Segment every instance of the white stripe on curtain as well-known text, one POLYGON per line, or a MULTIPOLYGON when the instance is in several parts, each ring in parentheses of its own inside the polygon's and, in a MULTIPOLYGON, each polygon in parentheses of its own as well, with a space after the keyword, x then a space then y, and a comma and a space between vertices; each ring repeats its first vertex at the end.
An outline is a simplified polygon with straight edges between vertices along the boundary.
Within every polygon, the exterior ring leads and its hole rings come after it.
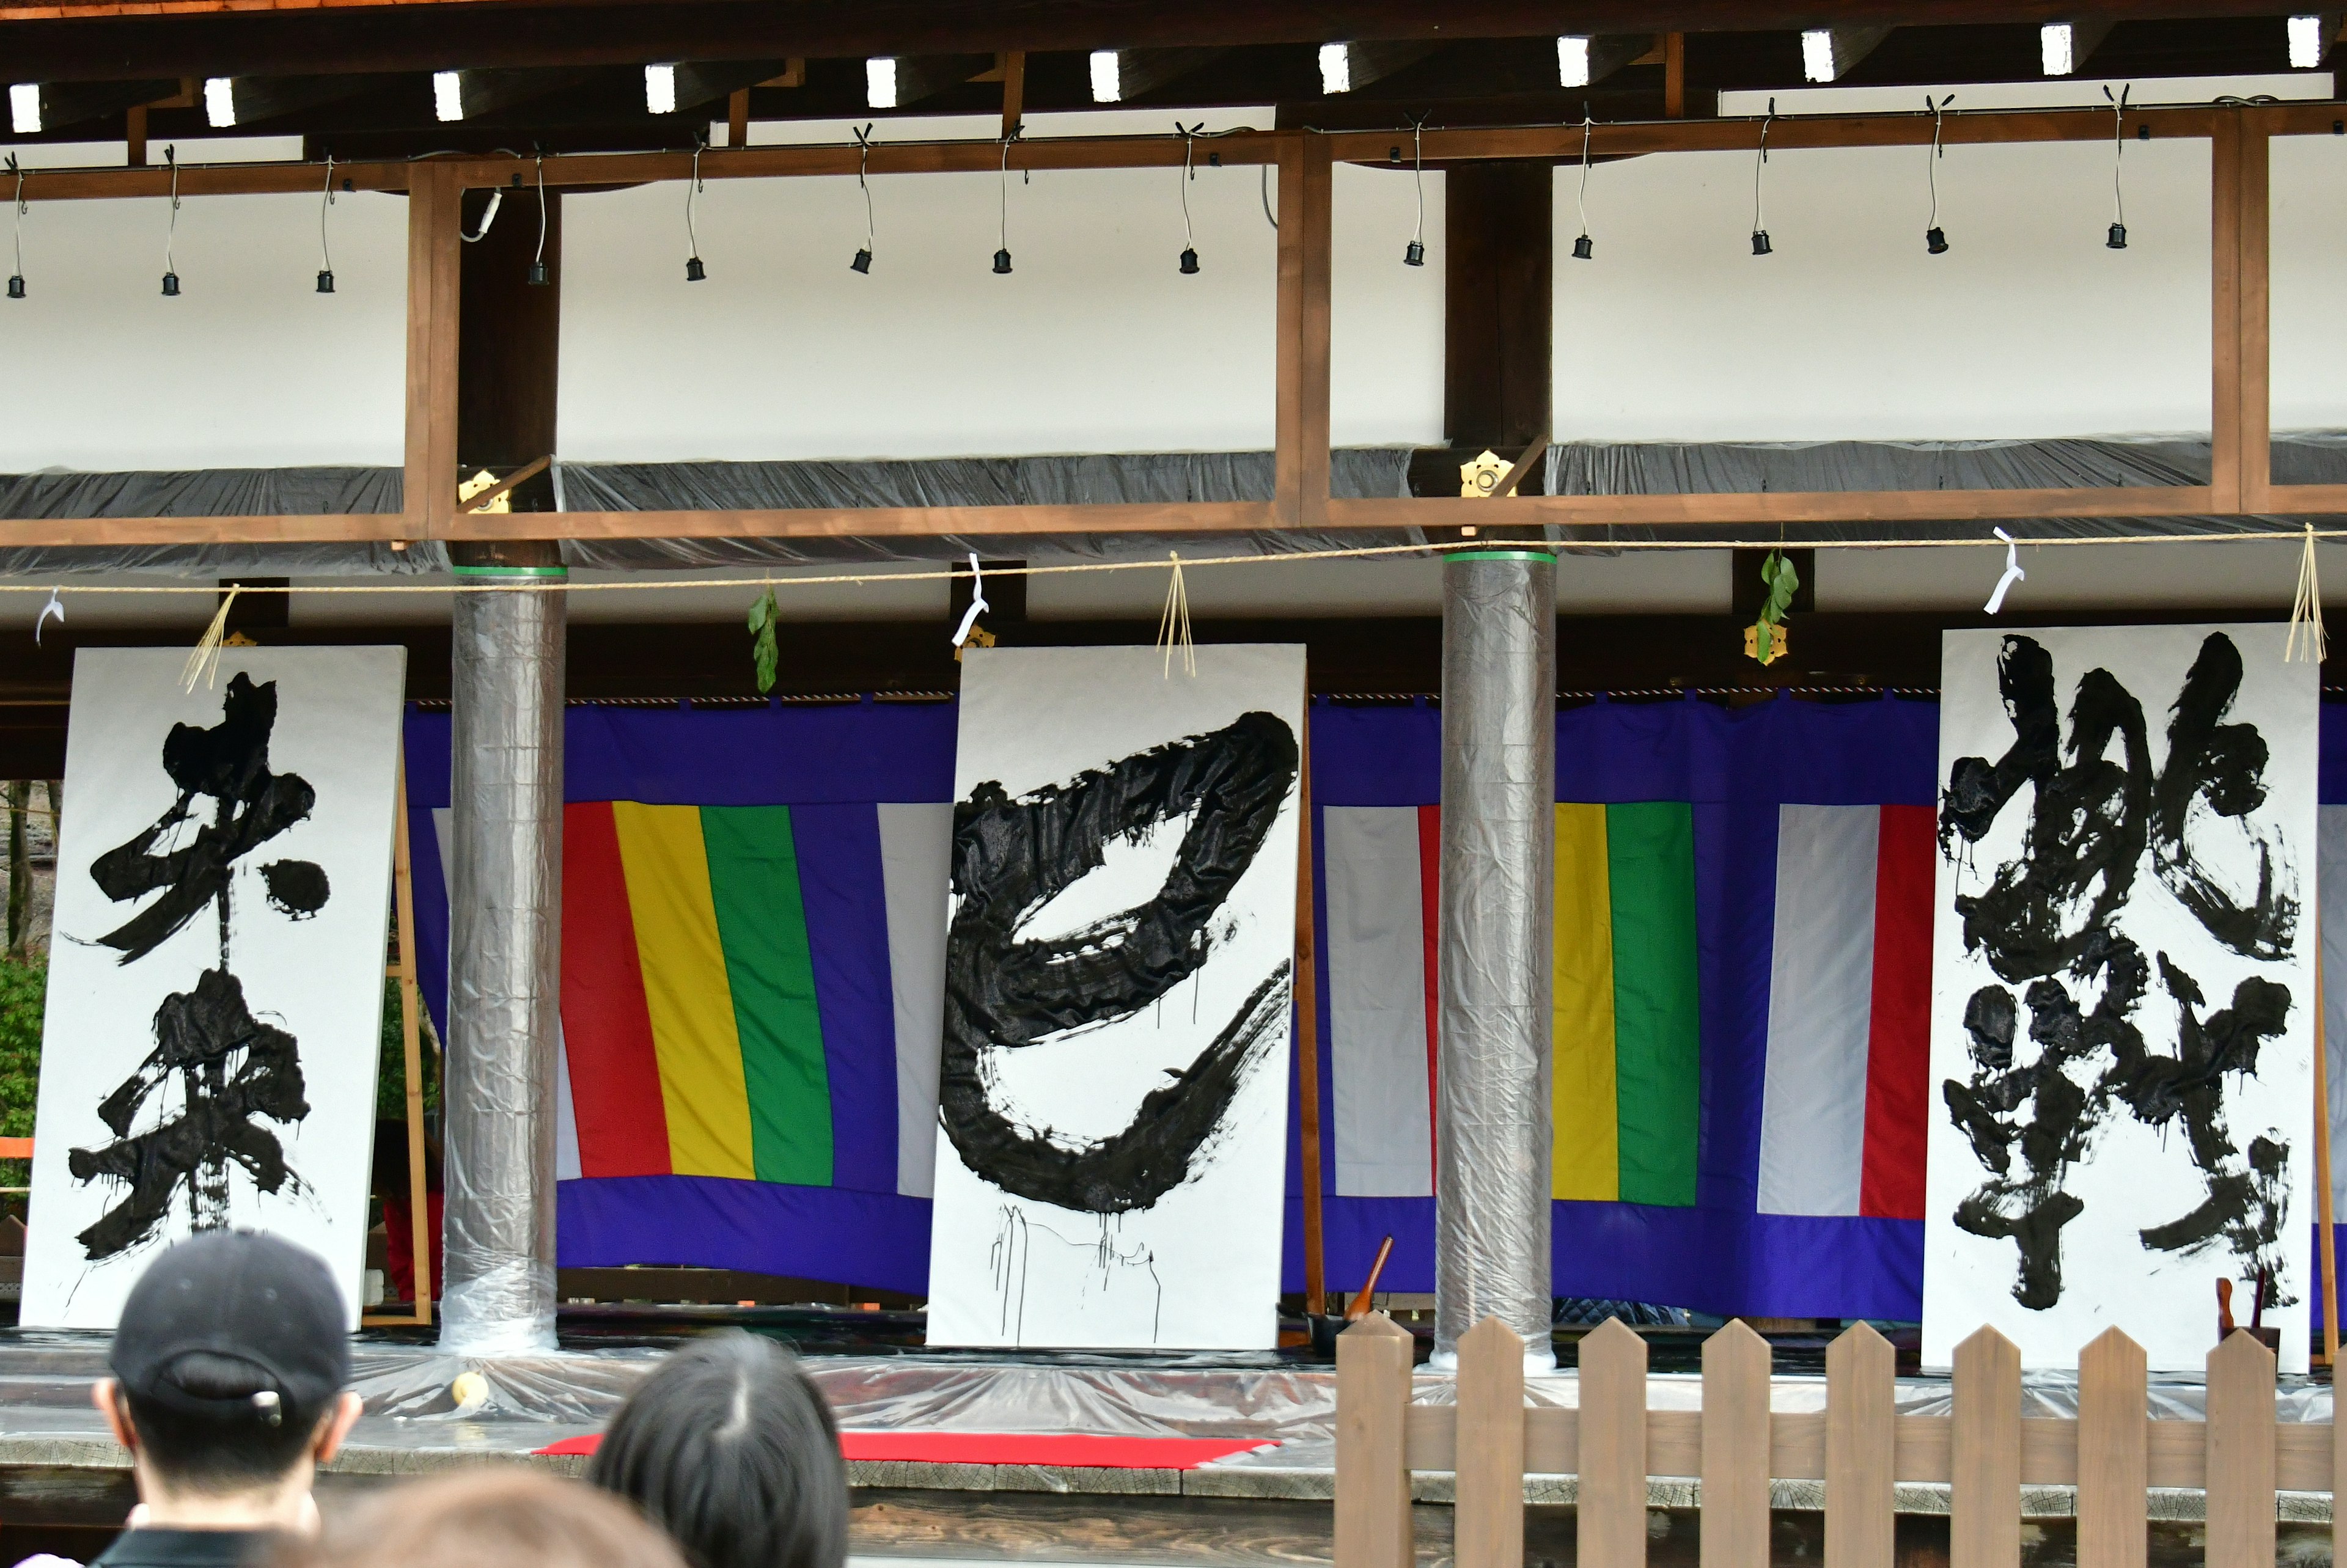
POLYGON ((2329 1122, 2332 1148, 2332 1178, 2334 1224, 2347 1211, 2347 805, 2319 806, 2317 870, 2329 1122))
POLYGON ((1860 1208, 1875 927, 1880 810, 1873 806, 1786 805, 1779 810, 1772 958, 1758 1205, 1763 1214, 1856 1216, 1860 1208))
POLYGON ((898 1194, 929 1199, 934 1191, 946 942, 953 808, 950 803, 891 804, 877 805, 895 1029, 897 1098, 898 1194))
POLYGON ((1331 807, 1322 811, 1325 875, 1335 1189, 1336 1195, 1423 1197, 1432 1194, 1419 822, 1416 807, 1331 807))

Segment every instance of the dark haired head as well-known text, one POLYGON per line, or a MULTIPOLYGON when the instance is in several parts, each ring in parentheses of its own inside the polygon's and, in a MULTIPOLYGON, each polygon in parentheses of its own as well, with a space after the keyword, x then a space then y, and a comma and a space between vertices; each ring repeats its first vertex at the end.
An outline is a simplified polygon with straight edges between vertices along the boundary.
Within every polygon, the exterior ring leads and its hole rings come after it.
POLYGON ((173 1390, 190 1397, 172 1400, 125 1389, 120 1392, 141 1446, 159 1472, 174 1485, 202 1492, 235 1491, 283 1478, 313 1446, 333 1403, 298 1405, 282 1397, 267 1414, 254 1406, 254 1396, 276 1393, 280 1383, 261 1367, 232 1356, 190 1350, 169 1363, 164 1374, 173 1390), (193 1401, 217 1401, 224 1409, 199 1411, 193 1401))
POLYGON ((627 1399, 600 1445, 588 1474, 593 1483, 633 1501, 677 1542, 695 1568, 840 1568, 846 1560, 848 1496, 835 1426, 826 1404, 787 1351, 774 1342, 735 1329, 705 1337, 670 1357, 627 1399))

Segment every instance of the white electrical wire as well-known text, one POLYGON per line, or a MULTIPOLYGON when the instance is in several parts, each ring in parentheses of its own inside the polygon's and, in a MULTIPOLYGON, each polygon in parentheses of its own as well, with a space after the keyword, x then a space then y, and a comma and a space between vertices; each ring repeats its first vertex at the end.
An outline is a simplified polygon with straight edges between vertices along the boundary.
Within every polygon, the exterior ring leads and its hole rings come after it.
POLYGON ((178 191, 179 169, 176 160, 176 147, 167 144, 166 159, 169 170, 170 183, 165 261, 167 276, 175 273, 173 252, 176 230, 176 217, 180 204, 178 191))
POLYGON ((1763 208, 1763 171, 1768 161, 1768 137, 1776 111, 1775 99, 1771 97, 1760 128, 1755 170, 1755 201, 1753 229, 1756 233, 1766 232, 1763 208))
POLYGON ((704 139, 696 143, 692 155, 691 174, 688 183, 685 213, 688 229, 689 254, 692 259, 698 260, 697 234, 694 220, 694 203, 703 186, 700 171, 701 156, 707 144, 704 139))
POLYGON ((1259 192, 1265 215, 1268 223, 1276 231, 1278 228, 1278 221, 1273 210, 1268 195, 1268 180, 1272 167, 1268 161, 1259 165, 1259 192))
POLYGON ((2131 87, 2130 82, 2115 97, 2106 84, 2102 89, 2112 105, 2114 112, 2114 167, 2115 223, 2124 228, 2123 181, 2124 135, 2123 114, 2131 87))
POLYGON ((1195 179, 1193 159, 1196 129, 1203 129, 1203 123, 1196 128, 1185 128, 1177 119, 1176 131, 1184 137, 1184 153, 1181 190, 1182 209, 1184 224, 1185 245, 1194 250, 1194 237, 1188 200, 1187 185, 1195 179))
POLYGON ((1008 251, 1007 235, 1008 185, 1007 168, 1012 138, 1007 136, 1001 138, 1000 146, 999 250, 1008 251))
POLYGON ((1424 210, 1422 148, 1423 118, 1413 123, 1413 153, 1417 213, 1412 243, 1422 245, 1424 210))
POLYGON ((1937 227, 1936 164, 1944 155, 1942 138, 1943 109, 1952 97, 1952 93, 1935 103, 1927 93, 1925 105, 1934 118, 1933 135, 1927 168, 1930 194, 1930 214, 1926 228, 1937 227))
POLYGON ((534 256, 533 270, 542 269, 544 246, 547 239, 548 224, 548 211, 543 175, 544 156, 541 150, 535 155, 536 179, 540 221, 537 249, 534 256))
POLYGON ((15 276, 22 277, 24 269, 23 262, 22 235, 23 221, 27 210, 27 204, 24 196, 25 175, 15 154, 12 152, 6 156, 6 166, 15 177, 14 218, 15 276))
POLYGON ((333 175, 334 160, 330 152, 325 160, 324 195, 322 203, 319 227, 321 235, 322 263, 325 271, 331 273, 332 264, 327 229, 327 210, 336 202, 333 189, 333 175))
POLYGON ((866 176, 870 149, 869 136, 875 126, 868 124, 855 133, 859 145, 858 183, 866 209, 866 238, 864 249, 868 254, 873 249, 875 235, 875 223, 873 200, 866 176))
POLYGON ((1591 162, 1591 141, 1594 126, 1586 103, 1584 108, 1584 133, 1578 202, 1580 223, 1580 238, 1586 239, 1589 233, 1586 212, 1586 195, 1591 162))
POLYGON ((492 189, 479 225, 475 231, 466 233, 460 226, 459 237, 466 243, 477 243, 489 232, 500 210, 503 192, 498 189, 492 189))

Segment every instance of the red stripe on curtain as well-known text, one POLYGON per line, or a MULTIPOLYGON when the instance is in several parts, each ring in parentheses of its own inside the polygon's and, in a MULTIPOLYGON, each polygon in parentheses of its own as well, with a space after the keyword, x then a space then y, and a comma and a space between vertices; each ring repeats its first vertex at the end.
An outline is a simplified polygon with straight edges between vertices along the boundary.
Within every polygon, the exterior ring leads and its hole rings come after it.
POLYGON ((565 806, 562 891, 561 1009, 582 1176, 603 1177, 671 1174, 671 1163, 663 1097, 625 877, 610 803, 586 803, 565 806))
POLYGON ((1877 867, 1876 923, 1860 1208, 1863 1216, 1921 1220, 1924 1214, 1926 1121, 1929 1093, 1929 1028, 1936 811, 1932 806, 1888 805, 1881 807, 1877 867))

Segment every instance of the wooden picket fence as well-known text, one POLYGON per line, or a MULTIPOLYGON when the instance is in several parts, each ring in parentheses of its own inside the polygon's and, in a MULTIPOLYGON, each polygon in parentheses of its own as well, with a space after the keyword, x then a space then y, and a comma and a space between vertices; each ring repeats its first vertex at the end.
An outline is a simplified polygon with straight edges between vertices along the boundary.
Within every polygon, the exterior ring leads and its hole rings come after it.
POLYGON ((1524 1405, 1523 1340, 1491 1318, 1460 1338, 1455 1406, 1411 1404, 1411 1336, 1381 1315, 1371 1315, 1338 1337, 1335 1543, 1336 1568, 1407 1568, 1412 1562, 1409 1472, 1454 1471, 1457 1568, 1522 1568, 1525 1473, 1577 1474, 1577 1568, 1639 1568, 1646 1562, 1648 1477, 1700 1478, 1700 1568, 1768 1568, 1772 1479, 1825 1482, 1825 1568, 1891 1568, 1895 1484, 1948 1484, 1952 1568, 2018 1568, 2024 1484, 2076 1487, 2077 1568, 2144 1568, 2148 1487, 2206 1490, 2208 1568, 2275 1568, 2277 1491, 2334 1492, 2347 1445, 2333 1445, 2332 1426, 2276 1421, 2274 1355, 2248 1332, 2237 1332, 2208 1355, 2206 1420, 2150 1419, 2144 1350, 2113 1328, 2080 1353, 2078 1419, 2023 1418, 2020 1355, 2010 1340, 1984 1327, 1955 1350, 1952 1416, 1895 1415, 1893 1348, 1869 1326, 1853 1326, 1829 1347, 1825 1412, 1770 1410, 1771 1348, 1750 1327, 1733 1321, 1704 1344, 1700 1411, 1648 1410, 1645 1341, 1614 1320, 1580 1341, 1579 1409, 1524 1405))

